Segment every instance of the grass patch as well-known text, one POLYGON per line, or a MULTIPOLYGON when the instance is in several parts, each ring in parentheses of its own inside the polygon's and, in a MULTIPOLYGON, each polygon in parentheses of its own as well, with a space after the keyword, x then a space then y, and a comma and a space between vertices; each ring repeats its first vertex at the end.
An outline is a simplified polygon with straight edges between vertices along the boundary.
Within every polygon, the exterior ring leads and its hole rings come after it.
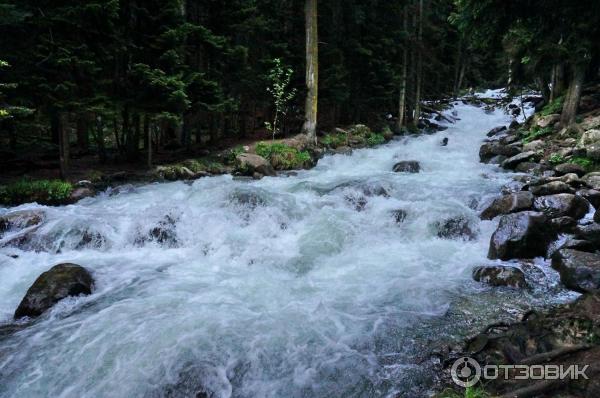
POLYGON ((592 171, 597 168, 597 164, 592 160, 588 158, 584 157, 575 157, 570 160, 570 163, 576 164, 582 166, 587 172, 592 171))
POLYGON ((344 133, 331 133, 333 134, 328 134, 324 136, 321 140, 321 144, 329 148, 336 148, 342 146, 348 145, 348 134, 344 133))
POLYGON ((300 151, 293 147, 280 143, 271 143, 261 142, 256 145, 256 153, 261 156, 270 161, 274 168, 280 170, 287 170, 303 168, 307 166, 311 161, 312 159, 310 155, 307 151, 300 151))
POLYGON ((562 110, 564 102, 564 96, 562 96, 555 99, 549 103, 544 106, 540 112, 541 116, 547 116, 553 114, 559 114, 563 111, 562 110))
POLYGON ((559 154, 555 153, 553 153, 549 158, 549 162, 554 165, 558 165, 566 162, 563 156, 559 154))
POLYGON ((470 387, 465 389, 464 394, 461 394, 451 389, 448 389, 436 395, 435 394, 435 398, 489 398, 490 396, 483 388, 479 387, 470 387))
POLYGON ((544 128, 537 126, 533 126, 529 131, 525 130, 526 131, 521 131, 521 135, 523 136, 522 141, 525 144, 533 141, 537 139, 551 134, 553 131, 552 127, 544 127, 544 128))
POLYGON ((370 133, 367 137, 367 145, 372 147, 373 146, 381 145, 382 144, 386 142, 384 135, 379 133, 370 133))
POLYGON ((54 205, 64 203, 69 197, 73 190, 73 184, 59 180, 32 180, 24 179, 19 181, 0 187, 0 203, 8 205, 14 205, 23 203, 36 202, 42 204, 54 205))

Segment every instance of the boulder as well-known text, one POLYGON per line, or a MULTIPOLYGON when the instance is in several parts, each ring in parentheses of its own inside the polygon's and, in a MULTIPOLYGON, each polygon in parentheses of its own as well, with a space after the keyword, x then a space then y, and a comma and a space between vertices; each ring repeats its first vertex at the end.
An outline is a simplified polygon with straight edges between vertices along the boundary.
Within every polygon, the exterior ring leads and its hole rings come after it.
POLYGON ((558 194, 563 193, 573 193, 574 191, 570 186, 570 185, 564 182, 560 181, 553 181, 548 183, 540 185, 535 186, 531 186, 529 189, 531 193, 537 196, 542 196, 558 194))
POLYGON ((39 210, 22 210, 5 214, 0 217, 0 238, 3 236, 4 232, 14 230, 19 230, 41 224, 45 216, 44 212, 39 210))
POLYGON ((534 198, 532 193, 527 191, 515 192, 517 193, 508 194, 494 200, 490 206, 489 206, 481 213, 480 218, 484 220, 490 220, 499 215, 503 215, 525 210, 532 209, 534 198))
POLYGON ((565 216, 572 217, 576 219, 580 219, 586 215, 589 209, 589 204, 586 200, 579 196, 571 194, 564 193, 553 195, 543 196, 539 197, 534 200, 534 209, 541 211, 549 217, 554 218, 565 216))
POLYGON ((577 220, 571 217, 565 216, 561 217, 555 218, 550 221, 551 228, 558 233, 570 233, 574 231, 577 226, 577 220))
POLYGON ((589 116, 584 119, 580 125, 581 128, 585 131, 593 129, 597 127, 600 127, 600 115, 595 115, 597 116, 589 116))
POLYGON ((584 132, 581 137, 580 144, 584 146, 596 143, 600 141, 600 129, 591 129, 584 132))
POLYGON ((524 151, 537 151, 543 148, 544 144, 545 143, 541 140, 535 140, 524 145, 523 148, 524 151))
POLYGON ((585 153, 586 157, 592 160, 597 162, 600 161, 600 142, 596 142, 596 143, 586 146, 585 151, 585 153))
POLYGON ((420 171, 420 165, 418 161, 414 161, 412 160, 410 161, 403 161, 396 163, 393 167, 393 171, 396 172, 419 173, 420 171))
POLYGON ((594 172, 586 174, 582 178, 582 180, 592 189, 600 191, 600 172, 594 172))
POLYGON ((506 260, 518 258, 532 258, 546 255, 548 246, 556 236, 555 232, 548 227, 548 217, 542 213, 530 211, 525 211, 502 216, 498 227, 491 238, 488 256, 491 259, 497 259, 506 260))
POLYGON ((88 270, 76 264, 65 263, 57 265, 40 275, 29 289, 14 314, 15 319, 26 317, 37 317, 49 309, 59 301, 70 296, 87 295, 91 294, 94 282, 92 277, 88 270))
POLYGON ((593 219, 595 223, 600 223, 600 210, 596 210, 594 214, 593 219))
POLYGON ((528 152, 523 152, 509 158, 502 163, 502 167, 506 169, 512 169, 516 168, 518 164, 532 160, 539 159, 539 155, 533 151, 526 151, 528 152))
POLYGON ((591 189, 583 189, 579 191, 578 190, 577 194, 587 200, 597 210, 600 206, 600 191, 595 190, 591 189))
POLYGON ((469 220, 462 216, 458 216, 434 223, 434 227, 436 231, 436 235, 440 238, 445 239, 452 239, 475 240, 478 232, 475 227, 472 226, 469 220))
POLYGON ((443 146, 447 146, 449 142, 449 141, 448 137, 444 137, 441 142, 440 145, 443 146))
POLYGON ((578 239, 572 238, 567 238, 564 242, 557 250, 566 249, 571 249, 586 252, 594 252, 596 247, 592 242, 585 240, 578 239))
POLYGON ((532 173, 538 175, 542 173, 543 169, 541 165, 537 163, 527 161, 525 162, 519 163, 514 169, 515 171, 523 173, 532 173))
POLYGON ((577 164, 571 163, 562 163, 564 164, 557 165, 554 169, 559 176, 563 176, 564 175, 573 173, 577 175, 579 177, 581 177, 586 174, 586 170, 581 166, 577 164))
POLYGON ((95 191, 93 188, 87 187, 79 187, 74 189, 71 193, 69 198, 69 202, 74 203, 78 202, 78 201, 88 197, 92 197, 95 195, 95 191))
POLYGON ((518 288, 523 288, 527 287, 524 273, 518 267, 504 266, 478 266, 473 269, 472 275, 474 280, 480 282, 488 284, 492 286, 506 286, 518 288))
POLYGON ((552 267, 560 273, 561 282, 568 288, 575 291, 583 293, 596 293, 600 291, 600 254, 591 253, 569 249, 561 249, 552 256, 552 267))
POLYGON ((402 209, 392 210, 392 216, 397 224, 403 223, 405 220, 408 214, 405 210, 402 209))
POLYGON ((274 176, 276 175, 275 171, 270 163, 264 158, 258 155, 254 154, 246 153, 242 153, 236 157, 236 166, 237 170, 246 175, 252 175, 256 172, 266 176, 274 176))
POLYGON ((542 128, 551 127, 555 125, 560 119, 560 114, 549 114, 551 115, 541 116, 537 117, 536 124, 538 127, 542 128))
POLYGON ((486 163, 496 156, 500 156, 511 157, 516 155, 520 152, 519 148, 512 146, 508 145, 504 145, 500 143, 496 142, 489 142, 482 145, 479 152, 480 161, 486 163))
POLYGON ((499 126, 490 130, 487 134, 488 137, 492 137, 496 135, 507 130, 507 127, 505 126, 499 126))
POLYGON ((600 223, 590 223, 592 224, 582 225, 578 226, 575 231, 575 236, 576 238, 592 242, 596 245, 600 245, 600 223))

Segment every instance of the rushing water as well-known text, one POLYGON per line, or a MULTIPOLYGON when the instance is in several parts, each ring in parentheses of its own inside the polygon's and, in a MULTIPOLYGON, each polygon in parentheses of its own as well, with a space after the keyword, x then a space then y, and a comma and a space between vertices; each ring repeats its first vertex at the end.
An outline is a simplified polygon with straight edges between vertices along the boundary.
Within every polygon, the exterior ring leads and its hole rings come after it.
MULTIPOLYGON (((39 274, 59 262, 74 262, 91 269, 97 284, 91 296, 64 300, 34 324, 0 342, 0 397, 126 397, 193 396, 203 388, 219 397, 343 397, 422 396, 433 379, 425 353, 439 343, 472 333, 487 322, 513 316, 531 304, 555 299, 560 295, 555 276, 541 260, 533 268, 539 277, 530 291, 490 289, 471 281, 471 266, 486 263, 488 243, 496 222, 479 222, 476 211, 512 179, 510 175, 478 162, 478 148, 488 129, 511 121, 500 109, 488 115, 480 108, 457 103, 455 110, 460 120, 442 133, 397 140, 376 149, 357 150, 350 156, 339 155, 323 158, 316 168, 287 177, 267 178, 260 181, 237 181, 228 176, 200 179, 189 185, 181 182, 147 185, 114 195, 104 194, 70 206, 46 209, 46 221, 35 233, 38 252, 0 248, 0 323, 8 322, 27 289, 39 274), (435 222, 456 216, 469 221, 478 235, 474 241, 438 238, 435 222), (391 173, 395 161, 417 159, 423 168, 420 174, 391 173), (406 220, 397 224, 393 210, 406 210, 406 220), (438 145, 443 136, 450 138, 448 147, 438 145)), ((18 209, 38 208, 42 206, 26 205, 18 209)))

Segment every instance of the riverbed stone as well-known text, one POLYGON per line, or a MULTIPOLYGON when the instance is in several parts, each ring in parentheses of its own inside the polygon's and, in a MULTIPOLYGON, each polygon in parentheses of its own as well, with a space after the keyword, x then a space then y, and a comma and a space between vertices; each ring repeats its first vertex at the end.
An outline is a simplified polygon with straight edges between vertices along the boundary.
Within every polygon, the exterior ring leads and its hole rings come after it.
POLYGON ((560 273, 561 282, 568 288, 583 293, 596 293, 600 291, 600 254, 591 253, 569 249, 561 249, 552 256, 552 267, 560 273))
POLYGON ((600 191, 600 172, 594 172, 586 174, 582 178, 582 180, 591 188, 600 191))
POLYGON ((530 187, 531 193, 537 196, 542 196, 558 194, 563 193, 573 193, 574 191, 569 184, 562 181, 553 181, 548 183, 540 185, 530 187))
POLYGON ((573 163, 564 163, 554 167, 554 169, 560 177, 561 176, 567 174, 573 173, 577 175, 579 177, 581 177, 586 174, 586 170, 580 165, 573 163))
POLYGON ((551 127, 560 120, 560 114, 549 114, 551 115, 542 116, 538 116, 536 115, 537 120, 536 121, 536 125, 541 128, 551 127))
POLYGON ((498 216, 531 209, 533 205, 534 197, 532 193, 527 191, 522 191, 505 195, 494 200, 481 214, 481 219, 486 220, 490 220, 498 216))
POLYGON ((502 163, 502 167, 506 169, 513 169, 517 167, 520 163, 527 162, 533 160, 539 159, 540 156, 534 151, 526 151, 528 152, 523 152, 509 158, 502 163))
POLYGON ((534 209, 544 212, 548 217, 553 218, 568 216, 576 219, 580 219, 586 215, 589 209, 589 203, 584 198, 572 194, 564 193, 562 194, 550 195, 538 197, 534 201, 534 209))
POLYGON ((519 288, 523 288, 527 287, 524 273, 519 268, 510 266, 478 266, 473 269, 472 275, 474 280, 480 282, 488 284, 492 286, 505 286, 519 288))
POLYGON ((75 264, 67 263, 63 263, 55 266, 40 275, 29 289, 14 314, 15 319, 26 317, 34 318, 40 315, 49 309, 61 300, 69 296, 88 295, 92 292, 94 281, 89 271, 83 267, 75 264))
POLYGON ((545 143, 541 140, 534 140, 524 145, 523 148, 524 151, 537 151, 543 148, 544 144, 545 143))
POLYGON ((252 176, 256 172, 261 174, 265 176, 275 176, 276 173, 272 165, 264 158, 258 155, 249 153, 242 153, 236 157, 236 169, 243 174, 252 176))
POLYGON ((505 126, 499 126, 490 130, 487 134, 488 137, 492 137, 501 133, 505 132, 507 129, 507 127, 505 126))
POLYGON ((596 209, 600 208, 600 191, 595 190, 591 189, 582 189, 577 192, 578 195, 583 197, 584 198, 596 209))
POLYGON ((525 211, 502 216, 498 227, 491 238, 488 258, 506 260, 518 258, 532 258, 540 256, 545 256, 549 245, 557 234, 548 227, 548 217, 542 213, 531 211, 525 211))
POLYGON ((436 231, 436 235, 440 238, 445 239, 452 239, 475 240, 478 233, 477 229, 472 224, 469 219, 463 216, 456 216, 434 223, 434 227, 436 231))
POLYGON ((398 173, 402 172, 411 173, 419 173, 421 168, 420 167, 420 163, 417 161, 411 160, 407 160, 409 161, 402 161, 395 164, 393 168, 393 171, 398 173))
POLYGON ((577 220, 571 217, 567 216, 561 216, 563 217, 554 218, 550 220, 550 225, 556 232, 561 233, 570 233, 574 231, 577 225, 577 220))
POLYGON ((38 225, 43 222, 45 215, 44 211, 36 210, 23 210, 12 212, 0 216, 0 239, 6 231, 19 230, 33 226, 38 225))
POLYGON ((575 236, 579 239, 587 240, 597 245, 600 245, 600 223, 593 223, 584 225, 580 225, 576 228, 575 232, 575 236))

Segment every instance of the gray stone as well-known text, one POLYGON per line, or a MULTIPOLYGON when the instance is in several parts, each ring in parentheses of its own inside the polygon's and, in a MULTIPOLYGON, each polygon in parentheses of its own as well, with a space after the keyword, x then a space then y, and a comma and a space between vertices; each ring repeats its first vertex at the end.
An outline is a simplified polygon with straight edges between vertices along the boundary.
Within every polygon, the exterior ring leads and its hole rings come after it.
POLYGON ((84 268, 75 264, 66 263, 57 265, 40 275, 29 289, 14 314, 15 319, 26 317, 37 317, 49 309, 59 301, 70 296, 87 295, 91 294, 94 282, 90 273, 84 268))
POLYGON ((523 288, 527 287, 524 273, 519 268, 507 266, 478 266, 473 269, 472 275, 474 280, 494 286, 506 286, 518 288, 523 288))
POLYGON ((528 210, 532 208, 534 198, 532 193, 527 191, 515 192, 517 193, 508 194, 494 200, 491 205, 486 208, 481 214, 481 219, 486 220, 490 220, 499 215, 503 215, 525 210, 528 210))
POLYGON ((564 193, 553 195, 543 196, 539 197, 534 200, 534 209, 541 211, 549 217, 554 218, 565 216, 572 217, 576 219, 580 219, 586 215, 589 209, 589 204, 586 200, 579 196, 571 194, 564 193))
POLYGON ((561 249, 552 256, 552 267, 560 273, 561 282, 568 288, 583 293, 597 293, 600 288, 600 255, 596 254, 569 249, 561 249))
POLYGON ((506 169, 514 169, 520 163, 526 162, 532 160, 539 159, 539 155, 536 152, 530 151, 526 152, 523 152, 509 158, 502 163, 502 167, 506 169))
POLYGON ((560 177, 561 176, 572 173, 576 174, 579 178, 586 174, 586 170, 581 166, 577 164, 571 163, 562 163, 564 164, 557 165, 554 169, 557 173, 560 177))
POLYGON ((264 158, 258 155, 248 153, 244 153, 237 156, 236 159, 237 164, 236 166, 237 170, 243 174, 251 176, 256 172, 266 176, 275 176, 276 173, 271 164, 264 158))
POLYGON ((564 193, 574 193, 573 189, 567 183, 560 181, 554 181, 542 185, 532 186, 530 187, 530 191, 537 196, 541 196, 557 194, 564 193))
POLYGON ((532 258, 546 255, 547 249, 552 240, 556 237, 556 233, 548 227, 548 218, 542 213, 530 211, 526 211, 502 216, 498 227, 491 238, 488 256, 491 259, 497 259, 506 260, 518 258, 532 258))
POLYGON ((417 173, 421 172, 420 171, 420 165, 418 161, 414 161, 410 160, 412 161, 403 161, 399 162, 394 165, 393 170, 395 172, 417 173))
POLYGON ((591 188, 600 191, 600 172, 594 172, 586 174, 582 178, 582 180, 591 188))

